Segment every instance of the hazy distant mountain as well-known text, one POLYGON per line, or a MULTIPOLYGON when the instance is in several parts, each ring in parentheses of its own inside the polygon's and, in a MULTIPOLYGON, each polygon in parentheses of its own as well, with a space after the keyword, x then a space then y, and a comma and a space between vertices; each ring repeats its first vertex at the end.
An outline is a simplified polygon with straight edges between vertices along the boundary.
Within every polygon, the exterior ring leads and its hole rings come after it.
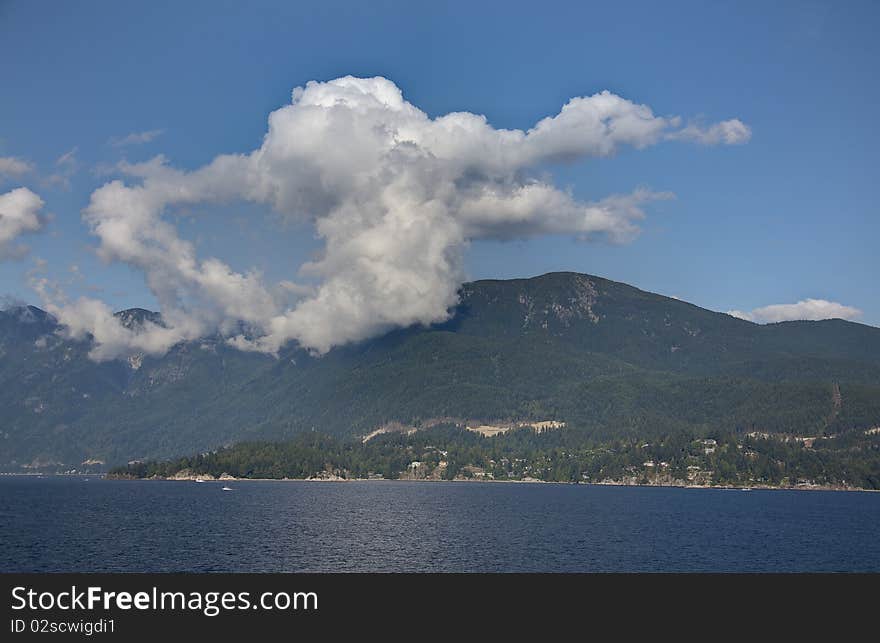
MULTIPOLYGON (((880 424, 880 329, 840 320, 759 325, 605 279, 573 273, 554 273, 531 279, 465 283, 451 321, 429 328, 409 328, 315 357, 291 344, 277 358, 234 350, 215 337, 179 345, 161 358, 140 356, 98 364, 87 357, 89 343, 63 340, 51 315, 31 306, 0 311, 0 465, 6 469, 57 462, 75 466, 89 459, 112 463, 202 451, 247 438, 276 438, 311 430, 360 436, 389 421, 413 424, 440 417, 478 420, 555 419, 600 436, 646 436, 683 427, 703 434, 714 429, 781 431, 811 436, 880 424)), ((157 313, 135 308, 118 313, 127 325, 162 321, 157 313)))

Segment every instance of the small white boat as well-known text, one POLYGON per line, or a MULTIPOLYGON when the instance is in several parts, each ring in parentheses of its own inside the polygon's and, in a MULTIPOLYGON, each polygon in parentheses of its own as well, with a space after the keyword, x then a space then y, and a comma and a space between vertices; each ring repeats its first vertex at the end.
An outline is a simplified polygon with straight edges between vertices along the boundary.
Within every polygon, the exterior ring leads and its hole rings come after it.
POLYGON ((232 491, 232 489, 231 488, 227 486, 223 486, 221 490, 226 491, 232 491))
POLYGON ((204 480, 200 479, 195 479, 195 482, 198 483, 204 483, 204 480))

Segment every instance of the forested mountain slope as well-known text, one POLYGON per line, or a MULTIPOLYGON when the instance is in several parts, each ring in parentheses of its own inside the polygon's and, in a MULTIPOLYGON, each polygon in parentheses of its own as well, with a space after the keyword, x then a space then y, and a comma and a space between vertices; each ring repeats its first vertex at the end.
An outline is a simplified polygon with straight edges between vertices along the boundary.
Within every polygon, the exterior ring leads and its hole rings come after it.
MULTIPOLYGON (((462 286, 460 304, 445 324, 404 329, 316 357, 291 344, 276 357, 236 351, 217 336, 179 345, 162 357, 140 356, 97 364, 88 358, 89 343, 65 340, 54 318, 34 306, 0 311, 0 466, 8 471, 36 465, 78 466, 89 459, 110 463, 204 451, 245 439, 275 439, 313 430, 340 435, 364 435, 390 421, 415 426, 442 418, 484 422, 555 419, 566 422, 568 428, 594 437, 645 436, 685 429, 704 435, 715 430, 784 432, 799 435, 833 434, 880 425, 880 329, 840 320, 759 325, 594 276, 571 273, 554 273, 530 279, 474 282, 462 286)), ((156 313, 135 309, 119 313, 129 325, 156 313)))

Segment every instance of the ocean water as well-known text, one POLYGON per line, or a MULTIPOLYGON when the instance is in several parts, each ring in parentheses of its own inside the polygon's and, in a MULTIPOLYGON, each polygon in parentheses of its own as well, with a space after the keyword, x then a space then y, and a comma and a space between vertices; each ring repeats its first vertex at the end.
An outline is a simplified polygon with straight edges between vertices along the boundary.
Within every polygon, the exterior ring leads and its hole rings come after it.
POLYGON ((339 483, 235 481, 228 492, 217 482, 111 481, 70 477, 0 477, 0 572, 354 572, 436 572, 693 572, 880 571, 880 493, 805 491, 751 491, 537 484, 378 482, 339 483))

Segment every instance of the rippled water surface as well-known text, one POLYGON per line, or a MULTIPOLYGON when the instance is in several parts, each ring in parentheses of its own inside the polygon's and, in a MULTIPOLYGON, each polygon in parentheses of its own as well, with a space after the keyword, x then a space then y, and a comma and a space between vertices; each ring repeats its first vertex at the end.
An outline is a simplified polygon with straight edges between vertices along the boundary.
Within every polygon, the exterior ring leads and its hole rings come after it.
POLYGON ((236 481, 227 492, 216 482, 111 481, 66 477, 0 477, 0 571, 458 571, 880 571, 880 493, 709 490, 536 484, 365 482, 340 483, 236 481))

